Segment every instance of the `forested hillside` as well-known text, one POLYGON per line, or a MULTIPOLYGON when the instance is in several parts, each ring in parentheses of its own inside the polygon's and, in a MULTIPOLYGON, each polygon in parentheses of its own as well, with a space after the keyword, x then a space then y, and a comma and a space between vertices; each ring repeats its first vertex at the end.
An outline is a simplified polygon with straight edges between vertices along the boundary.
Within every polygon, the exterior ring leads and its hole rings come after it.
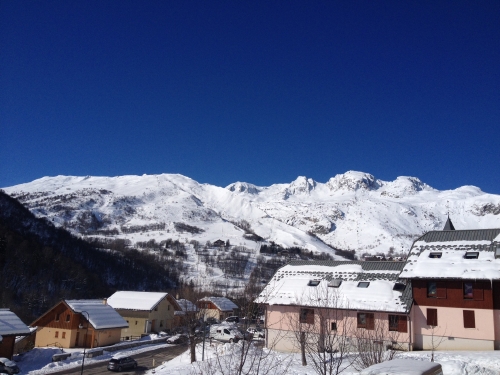
POLYGON ((179 272, 183 269, 176 262, 163 256, 125 248, 123 241, 113 241, 107 244, 90 244, 75 237, 63 229, 57 228, 45 219, 38 219, 18 201, 0 191, 0 306, 9 308, 17 313, 27 324, 62 298, 104 298, 109 296, 116 290, 140 290, 157 291, 170 289, 177 285, 179 272))

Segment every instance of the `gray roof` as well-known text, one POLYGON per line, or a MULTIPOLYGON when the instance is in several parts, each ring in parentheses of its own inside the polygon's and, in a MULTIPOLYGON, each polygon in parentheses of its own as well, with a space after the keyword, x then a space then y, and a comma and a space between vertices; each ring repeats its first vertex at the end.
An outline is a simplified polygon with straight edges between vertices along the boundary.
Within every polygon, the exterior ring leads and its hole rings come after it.
POLYGON ((238 309, 238 306, 233 302, 227 298, 223 297, 205 297, 199 300, 200 301, 209 301, 213 303, 219 310, 224 311, 233 311, 234 309, 238 309))
POLYGON ((101 300, 65 300, 66 303, 74 312, 79 313, 86 318, 88 317, 89 322, 96 330, 114 328, 128 328, 128 324, 111 306, 106 304, 101 300))
POLYGON ((10 335, 27 335, 31 333, 27 325, 23 323, 19 317, 8 309, 0 309, 0 334, 5 336, 10 335))
POLYGON ((434 231, 428 232, 415 241, 422 241, 430 243, 435 242, 465 241, 488 241, 492 242, 500 233, 500 228, 494 229, 465 230, 434 231))
POLYGON ((291 261, 287 266, 302 266, 306 265, 311 266, 317 265, 319 266, 334 267, 342 265, 350 265, 348 264, 360 265, 364 271, 381 271, 385 270, 394 272, 395 271, 401 271, 404 266, 404 262, 382 261, 332 261, 328 260, 322 261, 291 261))
POLYGON ((455 228, 449 217, 449 215, 447 219, 447 220, 443 229, 445 231, 451 230, 455 230, 455 228))

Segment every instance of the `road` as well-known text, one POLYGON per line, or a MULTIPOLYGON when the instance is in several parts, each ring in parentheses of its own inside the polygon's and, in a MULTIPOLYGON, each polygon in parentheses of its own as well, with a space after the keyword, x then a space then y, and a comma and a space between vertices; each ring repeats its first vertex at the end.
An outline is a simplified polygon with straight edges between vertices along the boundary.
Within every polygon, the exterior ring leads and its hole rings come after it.
MULTIPOLYGON (((138 367, 134 370, 123 371, 119 374, 144 374, 145 371, 152 368, 153 358, 155 362, 155 368, 163 362, 171 360, 188 349, 188 345, 179 345, 157 349, 131 356, 138 362, 138 367)), ((88 375, 99 375, 106 374, 108 375, 113 374, 107 370, 108 361, 102 361, 104 362, 94 363, 88 365, 84 364, 84 369, 83 374, 88 375)), ((64 375, 65 374, 81 374, 81 367, 80 367, 70 369, 56 372, 50 374, 64 375)))

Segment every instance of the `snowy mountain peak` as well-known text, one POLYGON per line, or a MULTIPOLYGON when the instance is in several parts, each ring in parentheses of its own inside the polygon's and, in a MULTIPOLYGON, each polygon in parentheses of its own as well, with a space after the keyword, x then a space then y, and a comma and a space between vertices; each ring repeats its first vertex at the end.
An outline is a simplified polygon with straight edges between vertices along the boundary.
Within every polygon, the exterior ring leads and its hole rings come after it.
POLYGON ((349 171, 343 174, 338 174, 332 178, 326 183, 329 188, 333 191, 345 191, 368 190, 375 190, 382 186, 383 182, 377 179, 372 175, 368 173, 361 172, 355 171, 349 171))
POLYGON ((308 194, 316 187, 317 183, 313 179, 303 176, 299 176, 295 181, 291 182, 285 190, 285 199, 291 195, 295 195, 308 194))
POLYGON ((244 193, 256 195, 262 190, 260 188, 252 184, 244 182, 236 182, 231 184, 226 187, 229 191, 236 193, 244 193))
POLYGON ((384 183, 382 190, 382 195, 386 195, 398 198, 403 196, 416 194, 421 191, 437 191, 416 177, 400 176, 396 180, 389 182, 384 183))

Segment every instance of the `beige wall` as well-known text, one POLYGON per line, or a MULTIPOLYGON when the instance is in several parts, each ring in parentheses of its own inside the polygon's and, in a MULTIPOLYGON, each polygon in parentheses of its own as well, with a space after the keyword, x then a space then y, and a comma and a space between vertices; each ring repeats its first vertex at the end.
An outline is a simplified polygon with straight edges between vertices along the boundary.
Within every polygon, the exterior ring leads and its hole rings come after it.
POLYGON ((36 347, 59 346, 66 348, 74 347, 76 334, 75 330, 57 328, 45 327, 40 327, 37 331, 36 335, 35 344, 36 347), (63 333, 65 334, 65 338, 63 338, 63 333), (58 337, 55 337, 57 332, 58 337))
POLYGON ((440 350, 492 350, 494 347, 494 341, 497 333, 495 325, 494 310, 482 309, 468 309, 445 307, 431 307, 414 305, 412 312, 413 319, 413 327, 415 339, 415 349, 430 349, 434 346, 436 346, 438 341, 442 341, 437 348, 440 350), (464 328, 463 315, 463 310, 473 310, 475 317, 475 328, 464 328), (433 329, 427 325, 427 308, 433 308, 437 309, 437 319, 438 326, 433 329))
POLYGON ((116 329, 111 329, 96 331, 95 334, 94 339, 96 340, 97 346, 101 347, 104 346, 111 345, 120 342, 121 331, 122 330, 118 328, 116 329))
POLYGON ((137 337, 152 332, 156 333, 174 328, 174 314, 175 310, 174 307, 166 297, 158 304, 156 309, 152 311, 116 309, 116 311, 129 323, 129 328, 122 328, 121 337, 137 337), (146 321, 150 322, 149 329, 146 329, 146 321))
MULTIPOLYGON (((315 327, 306 323, 299 323, 299 315, 300 307, 293 306, 273 305, 269 305, 266 309, 267 348, 275 348, 279 351, 288 352, 298 352, 298 347, 296 344, 297 339, 293 332, 299 330, 301 324, 306 331, 319 334, 320 319, 324 319, 329 331, 332 322, 337 322, 337 331, 332 331, 331 334, 344 335, 353 339, 356 337, 362 337, 368 335, 373 338, 376 334, 377 338, 384 338, 388 343, 397 342, 402 350, 408 350, 410 341, 410 323, 408 320, 407 333, 389 331, 388 313, 374 313, 375 326, 375 330, 369 330, 362 328, 357 328, 357 311, 342 310, 336 309, 315 309, 314 318, 314 323, 315 327)), ((404 314, 395 314, 405 316, 404 314)))

